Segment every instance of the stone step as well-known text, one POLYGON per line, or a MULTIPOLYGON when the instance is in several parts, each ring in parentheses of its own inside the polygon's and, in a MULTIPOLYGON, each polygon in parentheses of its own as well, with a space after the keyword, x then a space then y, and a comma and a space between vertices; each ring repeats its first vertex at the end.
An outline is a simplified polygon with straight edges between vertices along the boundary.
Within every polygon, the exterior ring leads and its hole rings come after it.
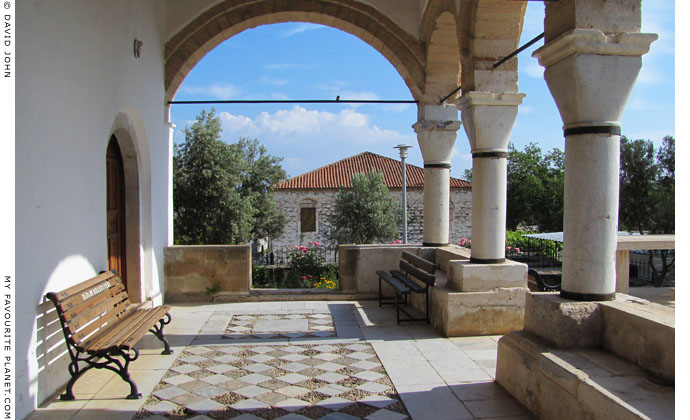
POLYGON ((514 331, 499 339, 496 381, 520 402, 541 419, 587 418, 600 419, 674 419, 675 403, 675 387, 660 385, 653 375, 636 365, 603 350, 589 349, 574 349, 570 350, 556 349, 545 341, 527 332, 514 331))

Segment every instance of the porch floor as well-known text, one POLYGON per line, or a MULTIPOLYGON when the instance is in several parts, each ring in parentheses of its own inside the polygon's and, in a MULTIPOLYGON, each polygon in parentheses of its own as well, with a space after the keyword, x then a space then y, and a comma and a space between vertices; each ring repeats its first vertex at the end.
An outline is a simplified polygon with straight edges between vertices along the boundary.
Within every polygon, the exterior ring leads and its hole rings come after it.
POLYGON ((114 373, 104 370, 87 371, 74 387, 75 401, 60 401, 57 396, 29 416, 31 420, 97 419, 101 420, 224 419, 370 419, 533 419, 529 412, 494 382, 498 336, 443 338, 423 322, 396 325, 394 309, 380 308, 375 301, 289 301, 218 304, 173 304, 172 323, 164 328, 174 355, 160 355, 161 343, 151 334, 139 343, 140 356, 129 369, 144 398, 137 400, 124 399, 130 387, 114 373))

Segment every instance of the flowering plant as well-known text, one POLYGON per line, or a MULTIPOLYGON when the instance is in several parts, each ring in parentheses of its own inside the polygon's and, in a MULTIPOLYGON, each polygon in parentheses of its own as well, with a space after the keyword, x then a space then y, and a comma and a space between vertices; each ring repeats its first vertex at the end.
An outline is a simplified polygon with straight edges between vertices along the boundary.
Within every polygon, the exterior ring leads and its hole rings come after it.
POLYGON ((288 262, 288 276, 290 283, 299 287, 309 288, 313 287, 333 289, 337 288, 337 267, 324 264, 325 258, 324 248, 319 241, 310 241, 307 246, 287 246, 288 262))
POLYGON ((458 243, 459 246, 467 248, 471 248, 471 239, 469 239, 462 237, 458 243))

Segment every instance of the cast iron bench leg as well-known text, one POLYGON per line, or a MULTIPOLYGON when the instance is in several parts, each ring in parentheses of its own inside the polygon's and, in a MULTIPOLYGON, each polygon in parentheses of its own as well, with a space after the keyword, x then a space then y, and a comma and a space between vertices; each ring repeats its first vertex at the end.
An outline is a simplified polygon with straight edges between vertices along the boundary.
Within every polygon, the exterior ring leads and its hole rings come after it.
POLYGON ((160 340, 163 342, 165 347, 161 354, 166 355, 174 354, 172 349, 171 349, 169 344, 163 333, 163 327, 171 322, 171 317, 170 313, 166 313, 164 317, 159 322, 161 326, 154 325, 152 329, 148 330, 152 333, 160 340), (165 320, 167 317, 167 321, 165 320))

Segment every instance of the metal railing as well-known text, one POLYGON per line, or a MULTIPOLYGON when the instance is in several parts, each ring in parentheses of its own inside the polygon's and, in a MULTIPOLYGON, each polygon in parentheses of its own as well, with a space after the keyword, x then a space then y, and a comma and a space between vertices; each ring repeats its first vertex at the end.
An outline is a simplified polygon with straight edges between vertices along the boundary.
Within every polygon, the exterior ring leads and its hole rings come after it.
POLYGON ((518 246, 511 246, 506 248, 506 258, 515 261, 524 263, 528 265, 530 269, 539 270, 560 270, 562 266, 562 244, 555 241, 533 238, 524 238, 527 239, 518 246))
MULTIPOLYGON (((290 253, 288 249, 278 249, 270 252, 259 252, 253 254, 252 263, 259 266, 287 266, 290 262, 290 253)), ((323 264, 337 264, 338 260, 338 253, 337 249, 327 249, 324 247, 312 248, 312 252, 315 252, 323 258, 323 264)))
MULTIPOLYGON (((630 254, 630 279, 639 283, 646 284, 652 283, 653 279, 653 271, 649 262, 649 252, 644 250, 633 250, 630 254)), ((662 268, 662 264, 659 250, 655 250, 654 265, 657 271, 660 272, 662 268)), ((663 281, 669 283, 675 282, 675 262, 663 281)), ((669 261, 674 258, 675 250, 668 250, 668 257, 669 261)))

